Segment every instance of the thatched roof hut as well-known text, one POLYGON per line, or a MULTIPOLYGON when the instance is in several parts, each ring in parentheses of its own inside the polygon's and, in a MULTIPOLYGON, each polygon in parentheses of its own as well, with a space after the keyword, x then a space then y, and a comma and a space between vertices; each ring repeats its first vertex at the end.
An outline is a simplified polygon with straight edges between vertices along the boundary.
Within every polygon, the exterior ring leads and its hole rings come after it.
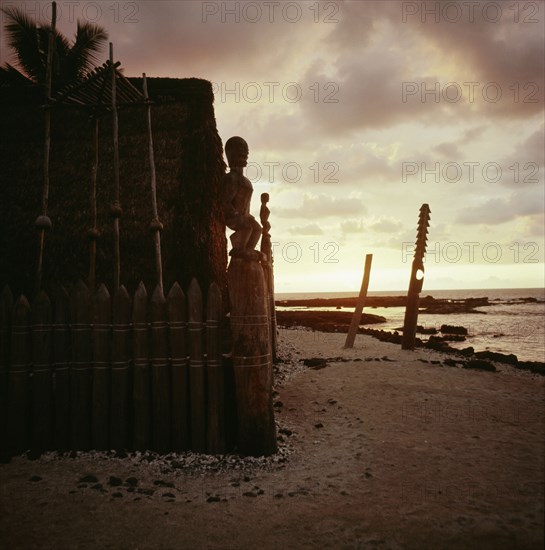
MULTIPOLYGON (((148 89, 152 105, 152 119, 157 179, 158 216, 165 226, 162 235, 164 280, 166 291, 176 279, 185 287, 193 276, 197 276, 204 289, 212 279, 224 286, 227 261, 225 231, 219 201, 220 186, 225 167, 214 115, 212 86, 208 81, 197 79, 148 78, 148 89)), ((8 282, 14 292, 32 293, 38 254, 38 233, 33 223, 41 211, 43 176, 44 120, 40 89, 25 89, 0 88, 1 131, 0 138, 0 286, 8 282)), ((89 247, 87 233, 92 224, 90 198, 94 124, 87 111, 55 105, 51 117, 52 138, 50 169, 49 214, 54 227, 46 236, 43 279, 45 289, 57 283, 69 284, 80 278, 86 279, 89 268, 89 247)), ((153 237, 148 228, 152 215, 145 104, 128 106, 119 111, 120 201, 123 211, 121 219, 121 282, 131 290, 142 279, 150 289, 155 285, 153 237)), ((110 288, 113 277, 113 223, 109 212, 114 195, 112 128, 111 116, 105 115, 100 119, 99 160, 97 187, 98 228, 102 232, 97 247, 97 283, 106 282, 110 288)), ((141 79, 132 77, 131 84, 142 90, 141 79)))

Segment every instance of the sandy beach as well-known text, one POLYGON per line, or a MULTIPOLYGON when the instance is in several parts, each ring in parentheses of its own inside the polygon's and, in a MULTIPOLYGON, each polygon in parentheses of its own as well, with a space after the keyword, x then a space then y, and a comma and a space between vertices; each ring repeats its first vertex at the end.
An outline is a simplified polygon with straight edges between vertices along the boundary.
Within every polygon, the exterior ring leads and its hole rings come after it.
POLYGON ((326 548, 359 549, 430 548, 521 549, 542 548, 544 537, 544 377, 497 363, 497 373, 444 365, 447 356, 433 350, 403 351, 396 345, 358 334, 353 350, 342 349, 345 335, 297 329, 280 330, 280 363, 277 369, 275 406, 281 449, 277 456, 257 459, 217 458, 195 455, 158 457, 135 455, 116 459, 112 453, 86 453, 73 458, 47 454, 36 460, 18 456, 0 467, 0 548, 104 548, 173 549, 326 548), (326 366, 304 367, 303 359, 328 358, 326 366))

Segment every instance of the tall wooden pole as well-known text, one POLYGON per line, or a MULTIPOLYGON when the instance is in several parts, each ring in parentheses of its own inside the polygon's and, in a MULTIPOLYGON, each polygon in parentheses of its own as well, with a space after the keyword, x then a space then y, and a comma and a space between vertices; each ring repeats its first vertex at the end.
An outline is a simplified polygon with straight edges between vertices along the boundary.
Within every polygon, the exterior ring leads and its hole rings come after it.
POLYGON ((39 232, 39 252, 36 277, 36 294, 41 290, 43 274, 43 263, 45 243, 45 232, 51 229, 52 225, 51 221, 47 214, 48 210, 49 186, 49 169, 51 138, 51 113, 50 109, 52 88, 52 67, 54 54, 56 22, 56 2, 52 2, 52 19, 51 26, 49 30, 49 36, 46 77, 45 118, 45 126, 44 131, 45 135, 44 154, 43 181, 42 206, 42 211, 34 223, 39 232))
POLYGON ((403 330, 402 345, 402 349, 410 350, 414 349, 415 343, 418 315, 419 295, 423 287, 424 275, 424 266, 423 262, 427 244, 427 236, 431 211, 428 204, 423 204, 420 209, 415 252, 412 266, 405 313, 403 330))
POLYGON ((145 99, 147 106, 147 118, 148 140, 150 171, 150 180, 153 217, 149 227, 154 234, 155 248, 155 255, 157 284, 163 291, 162 259, 161 256, 161 232, 163 229, 163 224, 159 221, 158 212, 156 190, 156 176, 154 156, 153 138, 151 122, 151 102, 148 94, 146 74, 143 72, 143 90, 145 99))
POLYGON ((360 322, 366 298, 369 283, 372 260, 372 254, 367 254, 365 262, 364 273, 357 303, 351 322, 344 347, 349 348, 353 347, 356 335, 360 322))
POLYGON ((90 202, 92 226, 88 232, 88 236, 90 244, 90 252, 89 269, 88 284, 90 292, 94 293, 96 282, 96 242, 100 234, 97 227, 97 178, 99 155, 98 147, 99 135, 99 119, 97 114, 94 118, 93 144, 94 152, 91 176, 91 185, 90 202))
POLYGON ((113 139, 113 155, 114 177, 114 202, 111 209, 111 213, 114 220, 114 287, 117 291, 120 285, 120 233, 119 220, 122 214, 122 210, 120 204, 119 162, 118 124, 117 104, 116 95, 117 88, 116 83, 117 78, 115 65, 113 59, 113 44, 109 42, 109 56, 111 75, 111 99, 112 117, 113 139))

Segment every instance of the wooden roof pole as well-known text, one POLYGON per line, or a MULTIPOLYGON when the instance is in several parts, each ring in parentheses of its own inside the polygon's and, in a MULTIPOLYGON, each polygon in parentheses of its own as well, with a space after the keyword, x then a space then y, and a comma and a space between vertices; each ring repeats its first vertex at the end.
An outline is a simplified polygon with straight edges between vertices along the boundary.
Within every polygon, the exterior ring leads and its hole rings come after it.
POLYGON ((147 120, 148 138, 149 152, 151 196, 152 200, 152 209, 153 217, 150 224, 150 229, 154 234, 157 284, 163 291, 162 259, 161 256, 161 233, 163 226, 159 219, 158 214, 156 187, 156 176, 154 156, 153 139, 151 121, 151 103, 148 95, 146 74, 143 72, 143 90, 144 96, 147 106, 147 120))
POLYGON ((47 214, 48 208, 49 186, 49 168, 51 137, 51 113, 50 109, 52 86, 52 70, 55 42, 56 16, 56 2, 52 1, 52 20, 49 35, 48 51, 46 73, 45 122, 45 127, 44 131, 45 135, 44 152, 43 179, 42 206, 42 211, 34 223, 39 232, 39 252, 36 279, 36 294, 40 291, 42 286, 43 270, 43 263, 45 243, 45 232, 51 229, 52 225, 51 221, 47 214))
POLYGON ((120 204, 119 162, 118 124, 116 89, 116 72, 113 60, 113 45, 110 41, 109 46, 109 56, 111 75, 111 99, 112 117, 113 139, 113 155, 114 177, 114 202, 111 208, 111 214, 114 219, 114 289, 117 290, 120 285, 120 233, 119 220, 122 214, 122 210, 120 204))
POLYGON ((93 122, 93 156, 91 176, 91 185, 90 202, 92 226, 88 232, 88 236, 90 243, 90 256, 89 265, 88 286, 90 291, 94 293, 96 282, 96 261, 97 241, 100 235, 97 225, 97 177, 99 157, 99 121, 98 114, 95 114, 93 122))

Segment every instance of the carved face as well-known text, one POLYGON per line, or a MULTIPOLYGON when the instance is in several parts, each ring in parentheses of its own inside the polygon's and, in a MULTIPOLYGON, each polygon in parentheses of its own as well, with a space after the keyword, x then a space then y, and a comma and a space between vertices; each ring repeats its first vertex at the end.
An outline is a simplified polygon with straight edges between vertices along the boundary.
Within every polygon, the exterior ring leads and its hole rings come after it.
POLYGON ((229 167, 233 168, 236 167, 246 167, 249 153, 249 148, 247 143, 244 139, 237 136, 234 136, 227 141, 225 145, 225 151, 228 161, 229 167))

